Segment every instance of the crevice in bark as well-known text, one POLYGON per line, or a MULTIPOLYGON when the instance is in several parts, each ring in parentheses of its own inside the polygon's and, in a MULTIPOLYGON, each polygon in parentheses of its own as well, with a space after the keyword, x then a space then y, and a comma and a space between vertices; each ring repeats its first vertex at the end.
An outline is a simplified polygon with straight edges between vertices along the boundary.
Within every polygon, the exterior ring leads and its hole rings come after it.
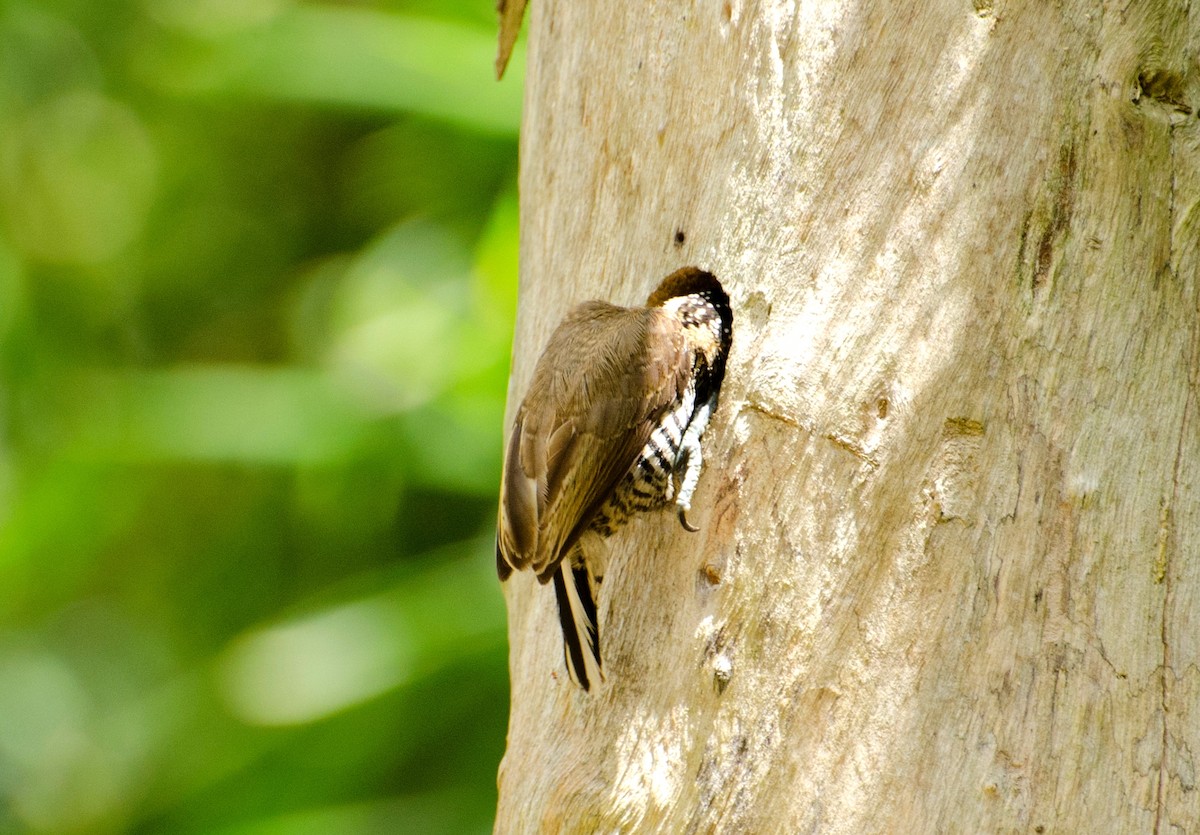
POLYGON ((854 441, 843 436, 832 433, 827 433, 820 436, 824 439, 829 441, 839 448, 853 456, 873 470, 878 468, 879 464, 878 460, 872 456, 862 447, 854 441))
POLYGON ((870 454, 868 450, 852 439, 840 434, 829 432, 819 433, 811 427, 792 417, 784 414, 766 405, 753 401, 746 401, 744 408, 814 436, 819 437, 830 442, 838 448, 848 453, 872 470, 878 469, 879 465, 878 459, 870 454))
POLYGON ((798 420, 773 409, 766 405, 752 401, 747 401, 744 405, 746 409, 750 410, 810 434, 814 434, 811 429, 803 424, 798 420))
POLYGON ((1055 248, 1062 241, 1071 221, 1074 209, 1077 167, 1076 145, 1072 142, 1060 148, 1055 191, 1048 221, 1040 236, 1034 260, 1034 268, 1031 284, 1032 294, 1037 295, 1050 276, 1054 261, 1055 248))
POLYGON ((1169 739, 1168 716, 1170 712, 1170 685, 1173 672, 1170 650, 1169 629, 1170 610, 1173 600, 1173 587, 1170 565, 1172 510, 1177 501, 1180 482, 1180 473, 1197 380, 1197 356, 1195 335, 1198 330, 1193 326, 1194 337, 1189 359, 1189 384, 1178 437, 1172 477, 1170 496, 1164 500, 1160 516, 1159 555, 1161 578, 1164 587, 1161 616, 1160 708, 1161 712, 1161 743, 1154 832, 1161 832, 1167 776, 1168 746, 1169 739))

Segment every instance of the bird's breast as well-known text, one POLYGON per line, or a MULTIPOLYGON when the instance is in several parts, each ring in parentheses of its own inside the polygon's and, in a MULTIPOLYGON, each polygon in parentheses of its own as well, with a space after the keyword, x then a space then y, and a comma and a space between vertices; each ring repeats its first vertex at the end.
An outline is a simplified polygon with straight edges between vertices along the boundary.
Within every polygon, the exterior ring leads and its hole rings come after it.
POLYGON ((636 513, 660 509, 674 499, 675 487, 674 478, 678 463, 684 433, 694 414, 696 394, 694 385, 689 385, 677 402, 663 414, 628 471, 594 517, 589 528, 603 537, 610 536, 621 527, 636 513))

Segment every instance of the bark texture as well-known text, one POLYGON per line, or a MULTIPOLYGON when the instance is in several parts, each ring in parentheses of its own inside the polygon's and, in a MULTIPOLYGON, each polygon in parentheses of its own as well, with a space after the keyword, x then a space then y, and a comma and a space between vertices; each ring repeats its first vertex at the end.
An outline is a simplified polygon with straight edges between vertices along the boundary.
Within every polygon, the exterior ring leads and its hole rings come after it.
POLYGON ((1162 3, 988 0, 609 3, 534 0, 521 156, 521 296, 510 403, 517 404, 552 327, 573 304, 591 297, 639 304, 665 273, 689 263, 714 271, 734 299, 734 341, 721 405, 705 438, 707 464, 691 517, 703 532, 687 535, 669 513, 642 518, 610 540, 601 601, 607 683, 587 695, 566 679, 552 594, 527 574, 508 581, 513 698, 507 752, 500 769, 497 832, 1195 832, 1200 820, 1200 294, 1197 283, 1200 185, 1200 7, 1162 3))

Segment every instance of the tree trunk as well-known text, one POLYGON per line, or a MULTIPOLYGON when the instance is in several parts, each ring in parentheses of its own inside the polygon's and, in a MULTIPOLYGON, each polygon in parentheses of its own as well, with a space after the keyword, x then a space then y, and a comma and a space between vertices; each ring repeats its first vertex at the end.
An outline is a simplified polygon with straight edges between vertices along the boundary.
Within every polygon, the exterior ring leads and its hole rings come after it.
POLYGON ((1200 755, 1200 293, 1197 288, 1200 16, 1183 5, 999 0, 604 3, 534 0, 521 156, 521 294, 510 403, 518 403, 551 329, 572 304, 592 297, 639 304, 665 273, 689 263, 714 271, 734 299, 734 341, 720 407, 705 437, 706 467, 690 517, 703 531, 688 535, 669 512, 640 518, 610 540, 601 605, 607 682, 585 694, 565 676, 553 594, 525 571, 507 583, 513 701, 496 828, 498 832, 1195 832, 1200 816, 1196 758, 1200 755))

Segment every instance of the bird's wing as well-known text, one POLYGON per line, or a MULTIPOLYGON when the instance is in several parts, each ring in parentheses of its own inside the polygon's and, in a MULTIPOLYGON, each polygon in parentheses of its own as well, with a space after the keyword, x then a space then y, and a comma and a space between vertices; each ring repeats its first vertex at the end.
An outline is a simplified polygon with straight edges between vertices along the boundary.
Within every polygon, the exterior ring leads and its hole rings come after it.
POLYGON ((691 372, 692 357, 682 336, 667 315, 659 309, 628 309, 593 301, 577 307, 557 329, 539 363, 513 428, 502 483, 497 565, 532 568, 544 583, 589 525, 596 512, 636 461, 654 428, 681 393, 691 372))

